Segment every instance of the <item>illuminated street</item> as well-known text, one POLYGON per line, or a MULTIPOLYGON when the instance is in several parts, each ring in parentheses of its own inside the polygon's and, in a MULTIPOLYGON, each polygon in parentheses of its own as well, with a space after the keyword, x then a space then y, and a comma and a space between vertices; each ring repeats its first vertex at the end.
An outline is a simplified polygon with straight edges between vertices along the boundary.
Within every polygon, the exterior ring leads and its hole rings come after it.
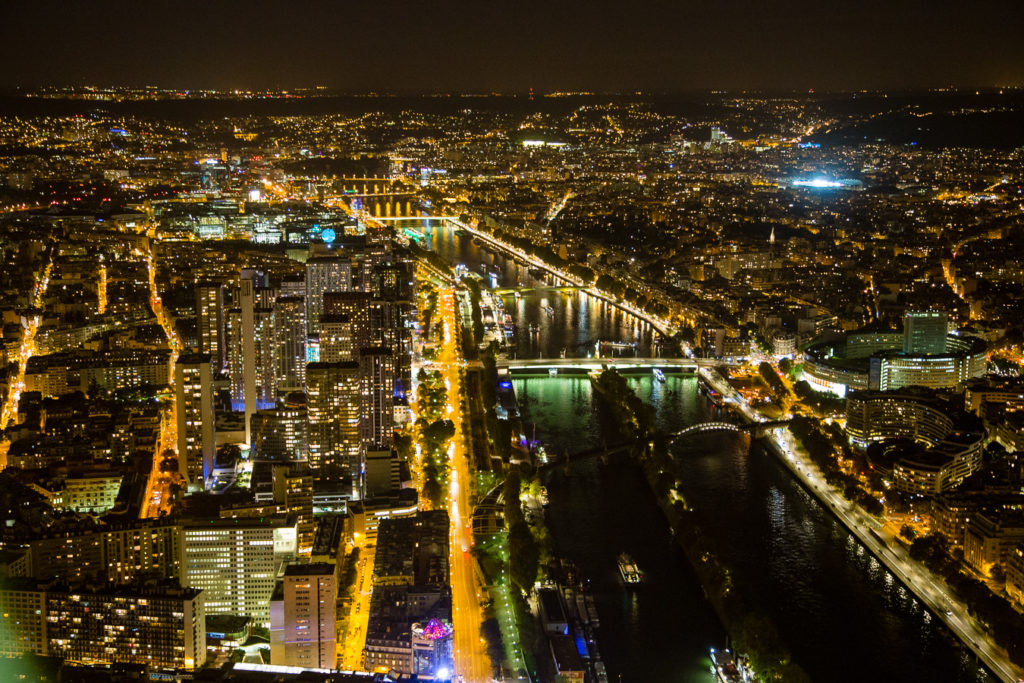
POLYGON ((281 3, 198 13, 144 3, 71 11, 67 2, 11 3, 0 87, 0 567, 0 679, 107 680, 123 664, 145 679, 294 683, 616 683, 644 682, 1024 683, 1024 55, 1024 2, 995 0, 981 12, 942 3, 839 8, 826 3, 587 3, 570 11, 529 12, 518 6, 326 4, 299 12, 281 3))
POLYGON ((357 670, 363 668, 363 648, 365 642, 370 609, 370 600, 372 591, 373 559, 374 547, 365 545, 361 550, 355 586, 355 590, 348 618, 347 629, 339 641, 340 665, 342 669, 357 670))
MULTIPOLYGON (((19 399, 24 388, 25 374, 29 359, 36 353, 36 335, 41 322, 41 314, 32 315, 23 331, 17 357, 17 368, 15 374, 10 377, 6 391, 5 399, 0 409, 0 432, 6 429, 17 412, 19 399)), ((52 261, 48 261, 41 275, 35 284, 31 301, 33 308, 41 308, 48 285, 52 268, 52 261)), ((6 466, 7 452, 10 446, 6 439, 0 439, 0 469, 6 466)))
POLYGON ((170 389, 168 397, 162 403, 159 432, 152 460, 153 460, 140 513, 141 518, 155 517, 170 513, 173 507, 170 490, 173 483, 184 483, 176 466, 172 472, 165 472, 162 466, 165 459, 172 461, 177 464, 176 393, 174 388, 175 365, 180 349, 180 342, 171 319, 164 309, 156 282, 156 268, 151 247, 145 254, 147 265, 150 294, 150 307, 167 338, 171 353, 169 360, 168 374, 170 389))
POLYGON ((451 470, 448 495, 451 535, 450 542, 456 672, 472 683, 490 680, 491 664, 480 635, 483 614, 480 604, 481 593, 474 575, 473 556, 469 551, 472 544, 470 528, 472 511, 471 504, 469 454, 463 430, 463 416, 458 404, 462 393, 462 363, 457 331, 458 320, 453 289, 441 290, 438 313, 443 325, 443 343, 437 363, 449 388, 449 417, 455 425, 455 434, 449 450, 451 470))

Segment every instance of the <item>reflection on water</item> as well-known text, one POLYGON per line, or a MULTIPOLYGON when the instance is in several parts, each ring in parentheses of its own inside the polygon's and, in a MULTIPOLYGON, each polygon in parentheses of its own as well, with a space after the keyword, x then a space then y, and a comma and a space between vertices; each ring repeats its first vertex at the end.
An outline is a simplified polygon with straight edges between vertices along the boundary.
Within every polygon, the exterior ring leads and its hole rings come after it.
POLYGON ((471 271, 479 273, 491 281, 491 275, 499 288, 525 287, 518 298, 509 291, 501 296, 506 311, 515 321, 517 347, 509 353, 521 358, 556 357, 586 357, 615 354, 649 356, 653 355, 654 330, 648 324, 625 313, 604 301, 576 290, 555 290, 545 278, 532 276, 528 269, 510 259, 484 249, 465 236, 458 236, 453 229, 439 225, 425 230, 425 246, 439 253, 453 264, 463 263, 471 271), (637 348, 616 350, 606 347, 598 351, 597 342, 635 343, 637 348))
MULTIPOLYGON (((750 605, 774 618, 795 659, 816 681, 987 682, 992 680, 927 611, 767 453, 737 434, 705 433, 674 444, 685 494, 733 575, 735 585, 750 605)), ((560 470, 548 474, 549 522, 558 552, 573 559, 592 582, 601 622, 598 639, 612 681, 708 681, 706 648, 723 644, 726 637, 638 471, 627 465, 602 465, 595 459, 574 463, 567 476, 560 470), (632 554, 646 574, 646 584, 635 593, 624 590, 614 560, 622 550, 632 554)), ((534 287, 519 298, 505 297, 506 306, 516 323, 520 357, 587 356, 598 339, 637 343, 638 355, 651 355, 651 329, 602 302, 580 294, 554 291, 513 261, 487 252, 447 227, 428 230, 427 245, 452 261, 495 277, 499 285, 534 287)), ((601 444, 601 425, 588 379, 559 377, 518 379, 514 382, 527 425, 554 453, 581 452, 601 444)), ((670 432, 708 417, 694 378, 669 377, 665 385, 646 377, 631 380, 638 394, 655 406, 659 426, 670 432)))

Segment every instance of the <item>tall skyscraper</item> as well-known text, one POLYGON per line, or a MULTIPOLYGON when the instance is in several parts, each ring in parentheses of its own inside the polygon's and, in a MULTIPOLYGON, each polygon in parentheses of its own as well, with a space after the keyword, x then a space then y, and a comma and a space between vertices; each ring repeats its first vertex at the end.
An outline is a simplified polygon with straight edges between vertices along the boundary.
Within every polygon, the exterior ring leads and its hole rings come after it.
POLYGON ((212 366, 215 374, 223 371, 226 360, 224 290, 221 283, 209 282, 201 282, 195 286, 196 303, 197 335, 199 346, 199 352, 210 354, 212 366))
POLYGON ((215 452, 215 422, 211 360, 210 354, 189 354, 178 357, 175 370, 177 446, 181 473, 192 488, 203 488, 206 478, 212 471, 215 452))
POLYGON ((393 441, 395 362, 394 357, 390 349, 379 347, 368 347, 361 350, 359 354, 359 363, 361 379, 362 408, 361 429, 363 447, 367 449, 380 450, 387 450, 391 448, 393 441))
POLYGON ((904 317, 904 342, 903 349, 904 353, 917 354, 944 354, 946 350, 946 339, 948 331, 948 317, 946 313, 941 311, 907 311, 904 317))
POLYGON ((270 613, 271 660, 278 665, 320 669, 336 669, 336 638, 335 619, 338 583, 334 565, 325 563, 309 564, 290 564, 277 584, 271 598, 270 613))
POLYGON ((251 419, 257 409, 273 407, 276 390, 273 362, 275 357, 273 335, 268 336, 268 329, 272 330, 272 310, 257 309, 257 293, 255 281, 259 274, 250 270, 242 270, 235 299, 239 306, 226 311, 226 332, 230 394, 233 410, 245 412, 245 444, 251 443, 251 419), (268 357, 268 367, 264 368, 261 360, 268 357), (268 392, 262 392, 265 385, 268 392))
POLYGON ((305 305, 303 297, 293 296, 282 296, 275 301, 273 313, 274 325, 274 335, 276 342, 277 368, 276 379, 278 392, 293 390, 302 391, 305 387, 306 348, 305 305))
POLYGON ((307 366, 307 394, 309 457, 310 466, 315 469, 330 468, 344 468, 349 474, 357 475, 360 469, 361 417, 362 384, 359 364, 353 360, 334 363, 312 363, 307 366))
POLYGON ((305 296, 306 312, 307 339, 319 336, 321 316, 323 312, 323 298, 327 292, 345 292, 351 290, 352 278, 352 264, 349 258, 335 255, 333 256, 315 256, 306 261, 306 292, 305 296))
POLYGON ((243 338, 242 311, 238 306, 227 310, 225 314, 225 338, 227 354, 227 363, 226 367, 229 383, 229 389, 232 411, 245 410, 244 385, 243 338))
MULTIPOLYGON (((255 410, 274 408, 277 402, 277 367, 278 349, 276 345, 274 307, 262 308, 258 307, 253 310, 253 331, 252 338, 254 357, 254 374, 255 410)), ((247 407, 247 412, 251 423, 251 414, 247 407)))

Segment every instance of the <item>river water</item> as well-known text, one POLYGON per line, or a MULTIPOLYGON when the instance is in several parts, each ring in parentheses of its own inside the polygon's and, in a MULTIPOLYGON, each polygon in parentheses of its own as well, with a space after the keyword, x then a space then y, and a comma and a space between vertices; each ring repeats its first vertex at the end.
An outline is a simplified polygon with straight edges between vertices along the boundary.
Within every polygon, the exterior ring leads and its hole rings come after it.
MULTIPOLYGON (((725 564, 733 570, 734 585, 750 607, 773 618, 794 658, 816 681, 987 682, 993 680, 936 620, 826 511, 771 456, 743 435, 707 432, 675 445, 684 493, 725 564)), ((549 494, 548 520, 559 554, 571 558, 592 582, 601 621, 598 641, 612 681, 709 681, 707 648, 725 645, 725 634, 684 556, 672 542, 667 526, 641 475, 634 467, 587 459, 546 475, 549 494), (648 579, 639 591, 627 592, 619 580, 615 559, 622 550, 633 555, 648 579)), ((586 295, 537 290, 507 301, 514 309, 520 338, 532 321, 541 329, 533 346, 519 342, 521 355, 557 355, 574 340, 636 341, 638 355, 650 355, 652 330, 586 295)), ((602 419, 588 380, 563 376, 515 379, 514 384, 524 417, 552 453, 578 452, 600 446, 602 419)), ((638 394, 655 406, 659 426, 672 431, 707 418, 709 408, 699 392, 696 378, 669 377, 664 385, 648 377, 630 379, 638 394)), ((543 285, 523 268, 487 252, 448 228, 429 230, 427 244, 453 262, 497 272, 500 286, 543 285)), ((581 346, 565 355, 587 355, 587 345, 581 346)))

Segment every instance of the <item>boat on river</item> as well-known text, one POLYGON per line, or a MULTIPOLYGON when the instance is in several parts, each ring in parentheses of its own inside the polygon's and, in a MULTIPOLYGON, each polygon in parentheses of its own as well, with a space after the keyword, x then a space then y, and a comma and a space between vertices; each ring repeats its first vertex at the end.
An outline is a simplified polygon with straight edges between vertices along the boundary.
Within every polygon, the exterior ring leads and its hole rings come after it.
POLYGON ((643 582, 643 574, 631 556, 624 552, 618 556, 618 565, 621 576, 627 587, 638 586, 643 582))

